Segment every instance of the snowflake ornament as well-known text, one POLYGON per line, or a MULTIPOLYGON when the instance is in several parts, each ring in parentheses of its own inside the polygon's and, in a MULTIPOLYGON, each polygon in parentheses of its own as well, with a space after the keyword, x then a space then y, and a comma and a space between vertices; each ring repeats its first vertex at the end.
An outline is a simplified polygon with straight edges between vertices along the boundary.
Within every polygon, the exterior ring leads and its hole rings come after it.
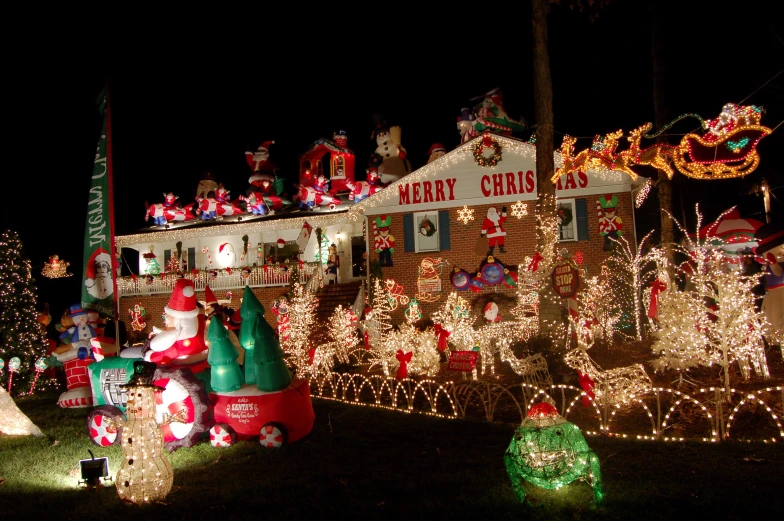
POLYGON ((522 201, 518 201, 511 206, 511 214, 519 219, 523 217, 528 215, 527 205, 521 202, 522 201))
POLYGON ((458 210, 458 220, 463 222, 464 224, 468 224, 469 221, 474 220, 474 209, 470 209, 464 205, 464 207, 458 210))

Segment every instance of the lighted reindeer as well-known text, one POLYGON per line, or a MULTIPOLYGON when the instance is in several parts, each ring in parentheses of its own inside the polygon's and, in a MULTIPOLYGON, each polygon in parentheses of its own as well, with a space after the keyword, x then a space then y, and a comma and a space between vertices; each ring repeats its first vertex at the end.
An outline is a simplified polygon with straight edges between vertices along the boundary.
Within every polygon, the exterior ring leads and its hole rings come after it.
POLYGON ((602 406, 606 405, 619 406, 624 404, 634 397, 644 394, 652 390, 652 383, 643 366, 639 364, 607 370, 603 370, 596 362, 592 360, 587 351, 589 347, 578 335, 578 347, 568 352, 564 358, 565 364, 577 371, 584 391, 596 401, 598 405, 602 406))
POLYGON ((640 150, 640 143, 643 136, 646 133, 652 128, 652 123, 648 122, 632 131, 627 138, 630 143, 629 149, 623 151, 619 154, 628 165, 647 165, 666 172, 669 179, 673 177, 674 171, 671 165, 672 159, 677 147, 664 143, 658 143, 640 150))
POLYGON ((574 155, 574 145, 576 138, 569 136, 565 136, 560 149, 562 164, 555 172, 551 180, 555 183, 560 177, 569 173, 580 171, 584 172, 590 169, 603 170, 614 170, 626 173, 633 180, 637 180, 637 175, 631 168, 630 158, 616 152, 618 141, 623 136, 623 131, 619 130, 603 136, 596 135, 590 148, 585 149, 574 155))

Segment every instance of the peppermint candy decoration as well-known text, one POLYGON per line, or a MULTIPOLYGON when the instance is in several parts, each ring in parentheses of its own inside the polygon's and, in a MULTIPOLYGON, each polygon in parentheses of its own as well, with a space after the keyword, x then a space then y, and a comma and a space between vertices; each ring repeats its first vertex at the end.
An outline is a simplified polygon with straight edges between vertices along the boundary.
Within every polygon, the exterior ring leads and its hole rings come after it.
POLYGON ((211 447, 230 447, 236 443, 236 433, 231 427, 226 424, 217 424, 210 428, 209 435, 211 447))
POLYGON ((8 366, 8 370, 11 372, 18 372, 19 369, 21 365, 21 361, 19 357, 14 357, 9 360, 8 366))

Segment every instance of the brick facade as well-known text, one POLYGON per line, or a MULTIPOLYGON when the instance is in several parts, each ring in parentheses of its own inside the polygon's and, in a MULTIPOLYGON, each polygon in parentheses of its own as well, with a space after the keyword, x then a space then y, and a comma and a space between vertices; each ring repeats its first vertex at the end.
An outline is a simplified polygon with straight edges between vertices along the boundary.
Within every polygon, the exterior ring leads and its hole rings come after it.
MULTIPOLYGON (((476 254, 476 245, 488 208, 495 205, 500 211, 502 204, 474 205, 474 219, 466 224, 457 220, 458 208, 448 208, 450 220, 450 249, 438 252, 418 253, 404 251, 404 237, 403 213, 392 214, 390 232, 395 238, 395 251, 392 255, 393 267, 382 267, 384 279, 393 279, 404 288, 403 293, 410 297, 417 293, 418 266, 425 257, 446 259, 450 264, 442 269, 440 299, 435 303, 419 303, 423 317, 427 318, 442 306, 450 292, 456 290, 451 283, 451 273, 456 266, 474 274, 484 259, 476 254)), ((507 253, 500 253, 497 247, 493 253, 497 261, 508 267, 515 267, 527 257, 534 254, 536 246, 536 220, 533 214, 534 202, 528 202, 529 215, 519 219, 511 215, 511 205, 507 205, 505 249, 507 253)), ((587 276, 599 275, 602 263, 609 257, 609 252, 603 251, 604 238, 599 235, 596 202, 600 195, 590 195, 574 199, 586 198, 589 240, 559 242, 559 249, 565 248, 572 254, 582 252, 584 259, 581 268, 587 268, 587 276)), ((617 215, 622 219, 624 235, 636 249, 632 199, 630 193, 618 193, 617 215)), ((477 293, 467 289, 457 293, 470 302, 498 293, 514 298, 516 290, 500 284, 487 287, 477 293)), ((403 323, 405 307, 399 306, 391 315, 393 324, 403 323)), ((378 260, 378 254, 374 250, 370 254, 371 261, 378 260)), ((487 251, 487 239, 483 239, 487 251)))

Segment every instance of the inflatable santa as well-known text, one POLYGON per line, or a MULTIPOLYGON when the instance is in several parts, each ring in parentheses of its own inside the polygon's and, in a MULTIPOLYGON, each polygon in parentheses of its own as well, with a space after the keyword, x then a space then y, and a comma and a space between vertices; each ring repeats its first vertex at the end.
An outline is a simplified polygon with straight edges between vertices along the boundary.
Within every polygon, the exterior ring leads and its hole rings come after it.
POLYGON ((150 341, 150 350, 145 353, 144 360, 163 365, 171 364, 189 367, 193 373, 199 373, 208 367, 207 358, 208 350, 205 340, 205 333, 206 317, 197 306, 194 286, 192 281, 185 279, 178 279, 168 303, 164 308, 165 326, 163 330, 153 326, 153 336, 150 341))

